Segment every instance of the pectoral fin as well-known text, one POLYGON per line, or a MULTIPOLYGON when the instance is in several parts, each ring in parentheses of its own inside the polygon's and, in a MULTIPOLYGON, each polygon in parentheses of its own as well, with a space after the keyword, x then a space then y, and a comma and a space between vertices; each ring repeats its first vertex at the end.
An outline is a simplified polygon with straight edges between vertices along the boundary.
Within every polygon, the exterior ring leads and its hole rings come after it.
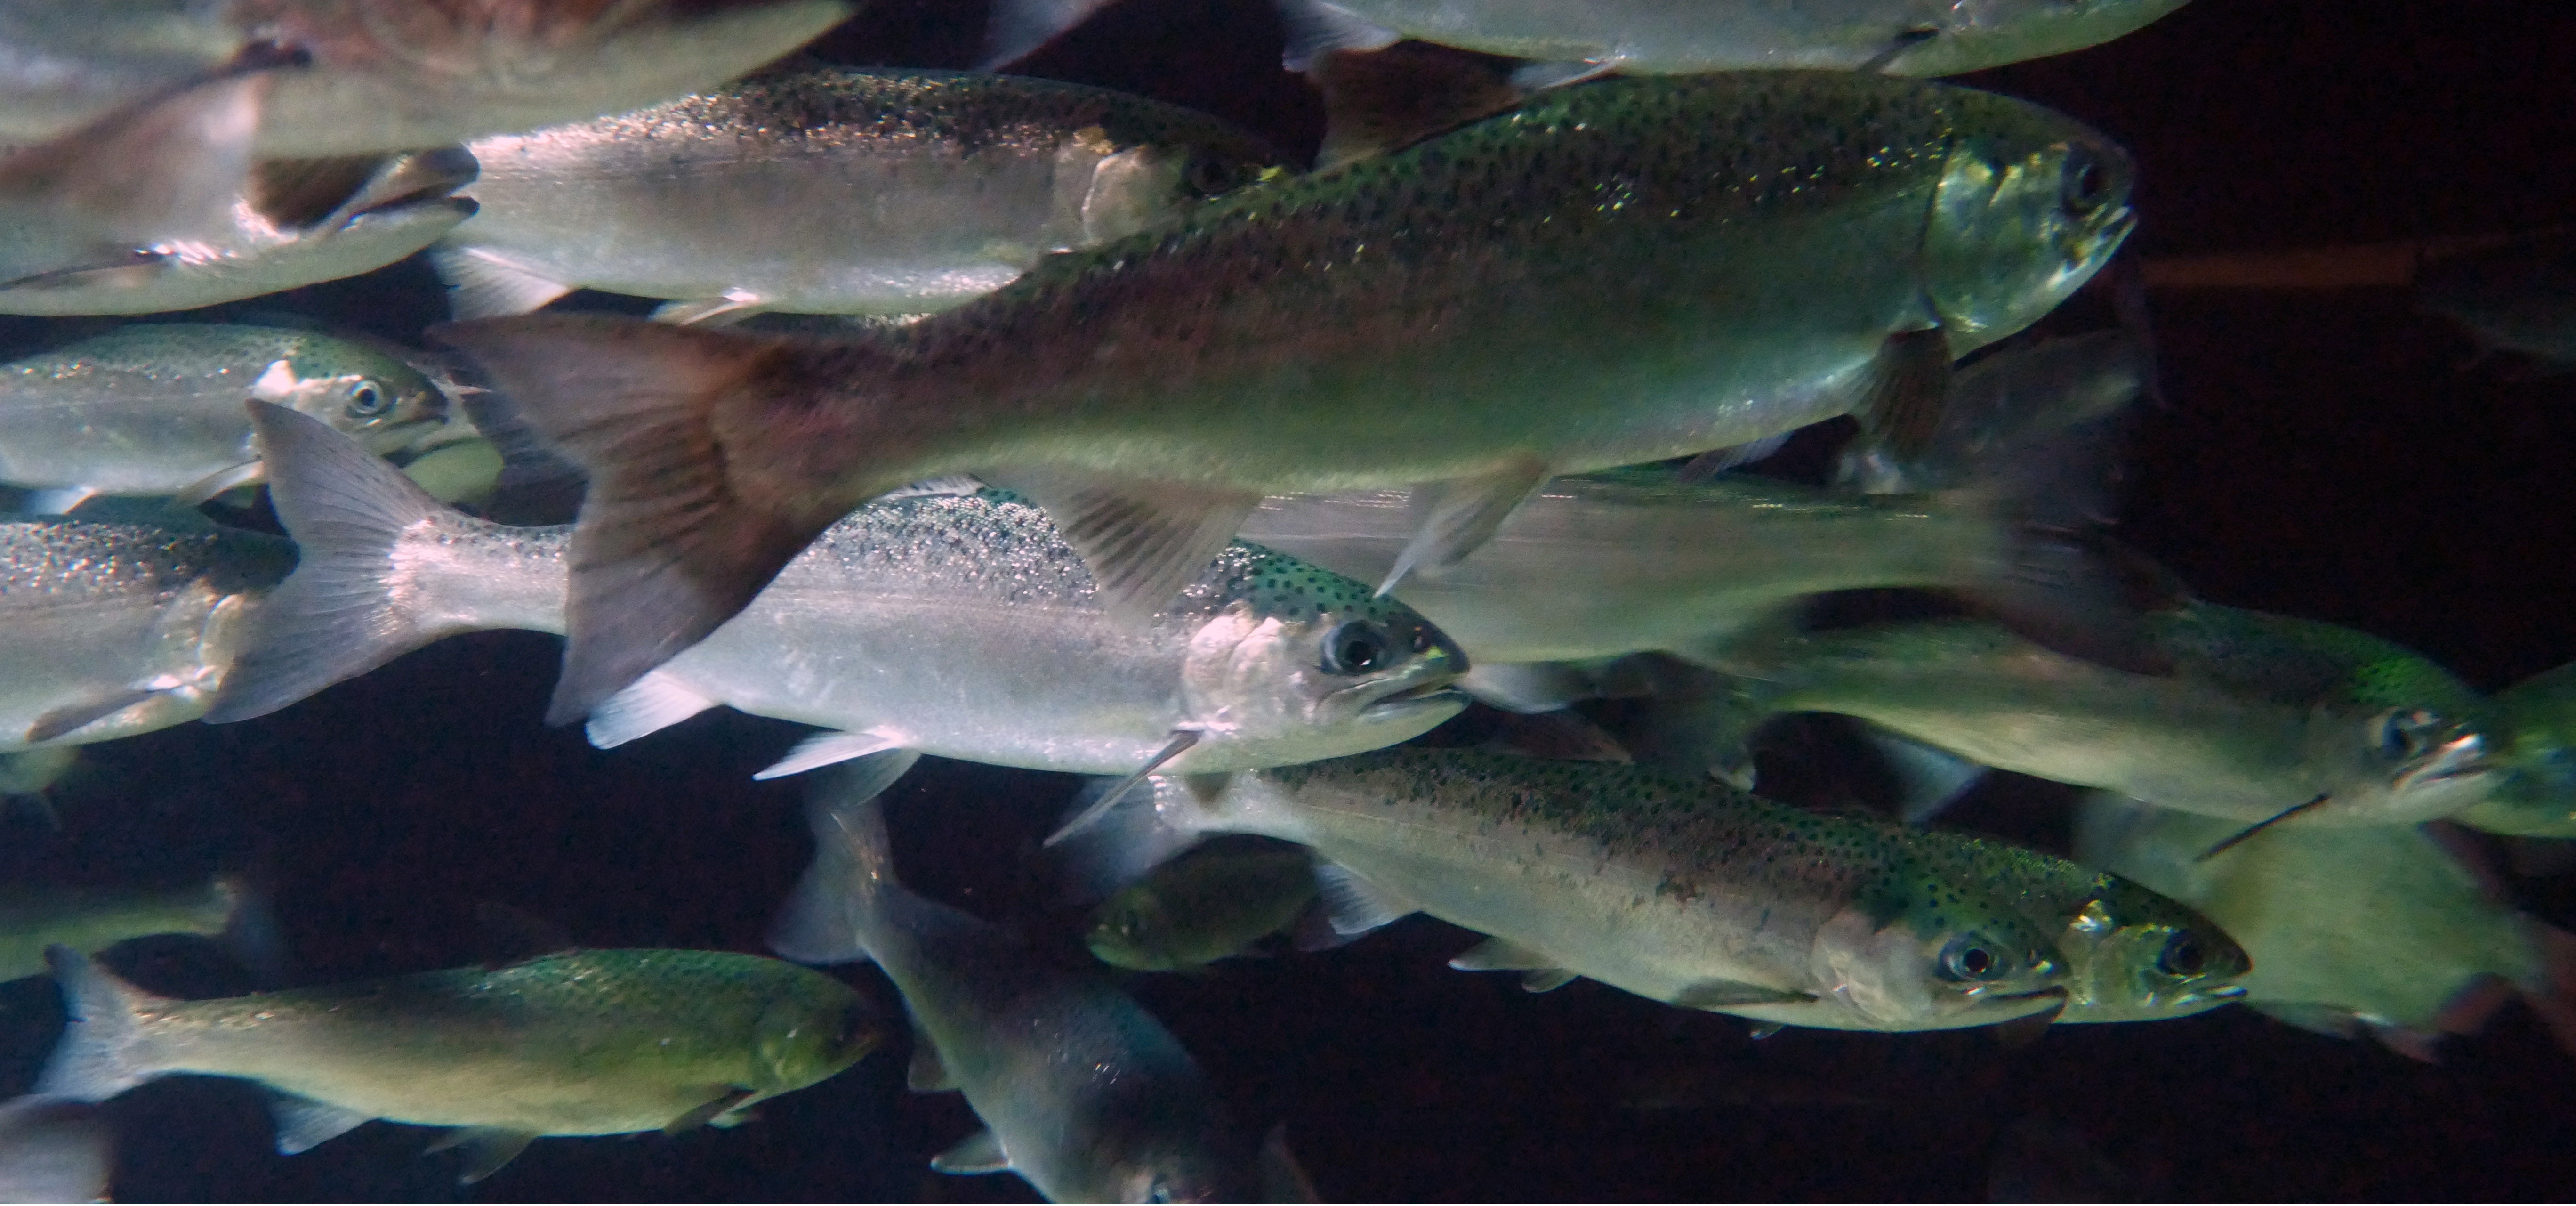
POLYGON ((453 1148, 463 1150, 463 1161, 459 1176, 460 1183, 469 1184, 485 1179, 515 1159, 537 1136, 527 1132, 487 1127, 469 1127, 452 1130, 430 1145, 427 1151, 432 1153, 453 1148))
POLYGON ((91 699, 65 705, 42 714, 28 728, 24 740, 31 744, 54 740, 162 694, 162 689, 137 687, 116 691, 91 699))
POLYGON ((982 476, 1006 489, 1025 494, 1048 512, 1067 542, 1079 552, 1095 578, 1100 600, 1113 617, 1135 624, 1151 618, 1204 572, 1259 503, 1259 494, 1193 485, 1108 477, 1054 468, 1020 468, 988 472, 982 476))
POLYGON ((1689 985, 1670 999, 1671 1004, 1688 1008, 1719 1010, 1742 1006, 1801 1003, 1818 999, 1812 994, 1722 979, 1711 979, 1689 985))
POLYGON ((600 703, 590 714, 584 730, 594 748, 610 749, 677 723, 717 705, 716 701, 681 683, 675 676, 654 670, 600 703))
POLYGON ((29 491, 24 497, 19 509, 25 513, 41 515, 68 514, 90 498, 97 496, 97 491, 87 486, 70 486, 29 491))
POLYGON ((1534 458, 1521 458, 1474 476, 1430 483, 1416 488, 1413 505, 1417 519, 1416 532, 1377 591, 1380 596, 1392 592, 1408 573, 1418 569, 1430 575, 1459 562, 1489 539, 1512 510, 1539 488, 1549 476, 1548 466, 1534 458))
POLYGON ((1886 448, 1900 461, 1911 461, 1926 453, 1937 431, 1947 393, 1953 357, 1945 333, 1939 326, 1889 335, 1864 376, 1853 414, 1859 418, 1868 439, 1886 448))
POLYGON ((975 1133, 934 1157, 930 1166, 936 1171, 957 1175, 975 1175, 1008 1171, 1011 1163, 997 1136, 988 1128, 975 1133))
POLYGON ((264 462, 255 460, 220 470, 181 488, 175 496, 182 505, 194 507, 213 499, 229 490, 262 482, 267 476, 264 462))
POLYGON ((728 295, 721 298, 672 301, 656 308, 650 316, 653 321, 677 325, 730 325, 765 311, 769 307, 765 301, 749 295, 728 295))
POLYGON ((958 1086, 953 1076, 947 1071, 934 1042, 916 1026, 914 1031, 912 1054, 907 1066, 906 1087, 914 1093, 929 1093, 955 1090, 958 1086))
MULTIPOLYGON (((906 741, 905 736, 880 728, 873 728, 854 732, 827 731, 814 734, 802 739, 777 761, 753 775, 754 780, 766 780, 794 775, 836 763, 901 751, 906 741)), ((889 785, 918 759, 917 753, 894 766, 890 759, 884 784, 889 785)))
POLYGON ((747 1088, 730 1088, 715 1097, 680 1115, 664 1125, 663 1134, 677 1135, 707 1124, 750 1101, 755 1095, 755 1091, 747 1088))

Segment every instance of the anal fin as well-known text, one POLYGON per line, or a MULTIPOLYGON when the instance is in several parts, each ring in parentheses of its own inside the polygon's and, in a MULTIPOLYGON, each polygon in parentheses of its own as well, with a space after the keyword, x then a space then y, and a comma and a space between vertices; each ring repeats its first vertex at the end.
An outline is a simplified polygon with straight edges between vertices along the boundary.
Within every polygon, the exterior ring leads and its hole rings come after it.
POLYGON ((299 1154, 370 1121, 372 1116, 362 1112, 283 1092, 273 1092, 269 1104, 276 1131, 275 1139, 276 1151, 286 1155, 299 1154))
POLYGON ((1315 164, 1317 170, 1402 149, 1436 135, 1519 105, 1525 94, 1510 81, 1509 60, 1418 42, 1400 42, 1374 51, 1337 49, 1315 56, 1307 69, 1324 102, 1327 130, 1315 164))
POLYGON ((33 745, 57 739, 163 693, 161 689, 150 687, 133 687, 59 707, 40 715, 30 725, 22 740, 33 745))
POLYGON ((745 1104, 756 1095, 754 1089, 731 1087, 666 1123, 662 1129, 665 1135, 678 1135, 708 1124, 745 1104))
POLYGON ((1521 977, 1521 986, 1524 991, 1535 994, 1549 992, 1568 984, 1578 978, 1576 974, 1563 968, 1539 968, 1526 970, 1521 977))

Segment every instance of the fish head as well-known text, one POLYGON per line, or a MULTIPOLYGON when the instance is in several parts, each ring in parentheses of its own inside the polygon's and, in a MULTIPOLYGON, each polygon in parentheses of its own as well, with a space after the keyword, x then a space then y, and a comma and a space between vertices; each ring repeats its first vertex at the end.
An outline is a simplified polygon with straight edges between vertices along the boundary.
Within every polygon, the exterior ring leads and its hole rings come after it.
POLYGON ((887 1032, 884 1012, 866 998, 838 982, 819 974, 772 999, 756 1022, 754 1037, 756 1087, 764 1097, 819 1083, 852 1065, 882 1044, 887 1032))
POLYGON ((1200 743, 1172 764, 1177 772, 1200 772, 1290 765, 1372 750, 1417 736, 1462 711, 1467 697, 1453 686, 1467 672, 1467 657, 1450 638, 1413 609, 1356 581, 1265 549, 1246 560, 1218 586, 1190 639, 1182 670, 1183 727, 1199 732, 1200 743))
POLYGON ((2569 664, 2515 684, 2489 699, 2483 726, 2494 738, 2493 760, 2499 772, 2488 799, 2462 818, 2473 826, 2495 832, 2538 837, 2576 837, 2576 664, 2569 664))
POLYGON ((1280 174, 1279 156, 1254 138, 1211 119, 1156 113, 1127 115, 1076 131, 1057 149, 1056 168, 1058 211, 1053 229, 1062 250, 1092 246, 1163 226, 1200 202, 1221 196, 1280 174))
POLYGON ((1953 113, 1956 127, 1931 209, 1924 245, 1926 295, 1956 357, 2017 332, 2058 306, 2108 261, 2135 224, 2131 195, 2136 172, 2130 155, 2107 138, 2059 114, 2005 98, 1961 92, 1953 113))
POLYGON ((2047 935, 2020 913, 1972 884, 1953 881, 1911 859, 1899 858, 1818 930, 1812 954, 1813 968, 1838 1003, 1881 1029, 1952 1028, 1988 1024, 2057 1008, 2067 996, 2066 965, 2047 935))
POLYGON ((1104 963, 1133 970, 1173 970, 1178 966, 1162 940, 1174 924, 1158 895, 1140 884, 1123 891, 1101 904, 1093 913, 1092 923, 1085 936, 1086 946, 1104 963))
MULTIPOLYGON (((2409 824, 2451 815, 2486 798, 2501 775, 2477 716, 2455 715, 2430 706, 2400 704, 2368 710, 2323 704, 2311 711, 2303 746, 2303 764, 2324 801, 2318 811, 2360 823, 2409 824)), ((2283 808, 2301 803, 2284 795, 2283 808)))
POLYGON ((1918 77, 1944 76, 2074 51, 2106 42, 2134 31, 2181 7, 2186 0, 1957 0, 1938 6, 1938 15, 1926 24, 1936 35, 1898 54, 1887 67, 1888 74, 1918 77))
POLYGON ((423 436, 444 429, 448 416, 447 395, 422 373, 398 359, 366 347, 337 340, 314 340, 271 364, 255 382, 252 396, 311 416, 344 433, 378 455, 401 450, 423 436))
POLYGON ((2117 875, 2103 875, 2101 887, 2056 942, 2069 965, 2071 989, 2065 1021, 2105 1022, 2170 1018, 2199 1012, 2242 997, 2244 989, 2236 983, 2252 970, 2251 956, 2231 937, 2201 913, 2117 875))
MULTIPOLYGON (((1104 1147, 1099 1194, 1090 1200, 1138 1203, 1251 1202, 1267 1200, 1259 1191, 1248 1152, 1238 1152, 1215 1119, 1203 1116, 1182 1119, 1138 1102, 1142 1125, 1128 1119, 1104 1147)), ((1204 1109, 1203 1103, 1190 1102, 1188 1107, 1204 1109)))

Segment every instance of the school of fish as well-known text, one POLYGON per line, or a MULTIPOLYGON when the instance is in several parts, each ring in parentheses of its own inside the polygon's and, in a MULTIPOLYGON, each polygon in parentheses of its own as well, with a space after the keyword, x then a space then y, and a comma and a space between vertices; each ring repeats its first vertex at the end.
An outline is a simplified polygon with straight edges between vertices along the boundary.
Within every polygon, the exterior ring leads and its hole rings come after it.
MULTIPOLYGON (((2236 1005, 2426 1058, 2516 993, 2576 1044, 2576 942, 2481 887, 2476 836, 2576 838, 2576 666, 2485 696, 2426 657, 2366 632, 2207 601, 2107 535, 2122 416, 2156 376, 2144 330, 2030 331, 2104 271, 2140 221, 2132 156, 2071 116, 1936 77, 2089 47, 2156 21, 2182 0, 1281 1, 1286 64, 1324 89, 1331 163, 1314 168, 1217 118, 1117 91, 1003 73, 844 67, 794 52, 862 7, 847 0, 114 0, 91 9, 0 0, 0 310, 60 326, 0 374, 0 784, 43 825, 84 747, 185 723, 253 723, 451 635, 519 628, 565 639, 548 718, 611 750, 720 707, 812 727, 759 777, 805 775, 814 860, 762 952, 538 946, 512 958, 332 983, 300 982, 256 870, 71 890, 0 882, 0 974, 56 979, 67 1023, 40 1076, 0 1110, 0 1199, 85 1201, 112 1190, 108 1098, 173 1073, 256 1081, 289 1154, 376 1120, 439 1128, 465 1181, 493 1176, 536 1139, 757 1125, 752 1107, 908 1045, 911 1089, 960 1092, 984 1125, 932 1161, 945 1173, 1013 1172, 1051 1201, 1315 1200, 1283 1130, 1233 1110, 1182 1041, 1121 987, 1128 972, 1213 973, 1247 953, 1313 958, 1417 912, 1483 936, 1449 961, 1545 992, 1580 978, 1749 1026, 1896 1032, 2154 1022, 2236 1005), (1079 793, 1010 803, 1050 811, 1035 861, 1080 897, 1073 933, 1044 935, 905 886, 883 796, 925 757, 1087 777, 1079 793), (1848 749, 1900 784, 1891 814, 1805 808, 1764 795, 1776 717, 1850 717, 1848 749), (172 314, 379 271, 434 273, 447 309, 399 339, 258 309, 172 314), (2092 790, 2056 852, 1941 827, 1939 814, 1992 768, 2092 790), (168 933, 210 938, 265 991, 183 1000, 130 982, 118 943, 168 933), (1825 423, 1846 441, 1821 483, 1741 471, 1825 423), (1818 598, 1901 591, 1914 610, 1851 621, 1818 598), (1441 62, 1396 114, 1367 84, 1441 62)), ((2501 271, 2467 258, 2425 289, 2491 340, 2564 352, 2567 317, 2485 299, 2501 271)), ((1099 0, 999 0, 984 65, 1005 68, 1090 18, 1099 0)))

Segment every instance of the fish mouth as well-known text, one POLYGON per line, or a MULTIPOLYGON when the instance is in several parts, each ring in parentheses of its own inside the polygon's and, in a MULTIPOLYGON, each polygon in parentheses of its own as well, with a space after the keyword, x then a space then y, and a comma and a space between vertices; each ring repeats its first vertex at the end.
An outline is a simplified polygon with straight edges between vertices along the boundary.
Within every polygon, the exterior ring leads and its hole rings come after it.
POLYGON ((2399 773, 2393 781, 2393 786, 2401 792, 2483 776, 2496 769, 2487 761, 2481 736, 2472 732, 2453 739, 2437 747, 2417 765, 2399 773))
POLYGON ((1446 709, 1453 713, 1464 708, 1471 698, 1456 687, 1454 677, 1408 686, 1381 696, 1359 710, 1362 717, 1372 722, 1409 717, 1434 709, 1446 709))

